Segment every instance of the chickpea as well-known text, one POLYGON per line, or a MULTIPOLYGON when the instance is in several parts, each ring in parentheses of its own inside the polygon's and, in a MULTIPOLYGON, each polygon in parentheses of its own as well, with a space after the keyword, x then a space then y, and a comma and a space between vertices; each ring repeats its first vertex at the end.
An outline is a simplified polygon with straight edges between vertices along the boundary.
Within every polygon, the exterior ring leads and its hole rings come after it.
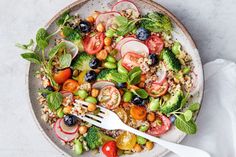
POLYGON ((154 146, 153 142, 147 141, 145 147, 146 145, 146 149, 149 150, 153 149, 154 146))
POLYGON ((105 28, 103 24, 101 23, 99 23, 96 28, 98 32, 104 32, 105 30, 105 28))
POLYGON ((113 50, 112 46, 105 46, 105 50, 109 53, 113 50))
POLYGON ((105 60, 107 56, 108 55, 106 50, 102 50, 96 54, 96 58, 98 58, 100 60, 105 60))
POLYGON ((88 110, 88 111, 92 112, 96 110, 97 106, 96 108, 96 104, 92 103, 90 103, 87 108, 88 110))
POLYGON ((97 97, 99 93, 99 90, 97 89, 92 89, 91 94, 92 97, 97 97))
POLYGON ((83 135, 84 134, 86 133, 88 129, 87 126, 80 126, 79 129, 79 133, 83 135))
POLYGON ((112 42, 112 39, 108 37, 105 37, 104 42, 105 46, 110 46, 112 42))
POLYGON ((149 112, 147 116, 147 120, 151 122, 155 121, 156 118, 155 113, 151 112, 149 112))
POLYGON ((69 114, 71 112, 72 108, 72 106, 68 106, 70 105, 66 106, 63 108, 64 115, 65 114, 69 114))
POLYGON ((95 11, 92 15, 92 16, 94 19, 95 20, 98 16, 99 15, 101 14, 97 11, 95 11))
POLYGON ((94 23, 95 19, 94 20, 93 16, 89 16, 85 19, 90 23, 94 23))
POLYGON ((139 144, 135 144, 134 149, 135 152, 141 152, 142 150, 142 148, 139 144))
POLYGON ((141 88, 144 88, 145 86, 145 82, 140 82, 138 86, 141 88))

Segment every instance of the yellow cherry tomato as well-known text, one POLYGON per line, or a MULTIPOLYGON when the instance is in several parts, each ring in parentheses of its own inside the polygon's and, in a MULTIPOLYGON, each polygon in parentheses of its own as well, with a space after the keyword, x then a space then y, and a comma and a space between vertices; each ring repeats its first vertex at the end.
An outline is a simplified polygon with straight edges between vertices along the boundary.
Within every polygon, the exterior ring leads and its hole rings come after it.
POLYGON ((125 132, 121 134, 117 137, 116 142, 117 147, 122 150, 129 150, 133 149, 134 145, 135 147, 136 142, 137 138, 136 140, 136 135, 133 134, 128 132, 125 132))

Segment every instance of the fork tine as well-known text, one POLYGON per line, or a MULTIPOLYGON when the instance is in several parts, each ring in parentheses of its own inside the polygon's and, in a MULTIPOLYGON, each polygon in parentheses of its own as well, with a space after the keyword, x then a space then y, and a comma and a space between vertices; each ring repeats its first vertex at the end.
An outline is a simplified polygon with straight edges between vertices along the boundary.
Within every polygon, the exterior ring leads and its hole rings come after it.
POLYGON ((96 120, 102 121, 103 118, 95 115, 90 114, 86 114, 86 116, 88 116, 96 120))
POLYGON ((99 127, 101 127, 101 123, 98 122, 90 118, 83 116, 79 116, 79 118, 85 121, 90 123, 99 127))

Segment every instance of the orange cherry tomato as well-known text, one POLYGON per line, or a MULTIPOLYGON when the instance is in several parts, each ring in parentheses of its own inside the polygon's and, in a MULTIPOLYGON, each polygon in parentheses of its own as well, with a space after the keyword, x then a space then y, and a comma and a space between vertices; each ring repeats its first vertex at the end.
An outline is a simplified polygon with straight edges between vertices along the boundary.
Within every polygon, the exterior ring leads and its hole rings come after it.
POLYGON ((145 120, 147 113, 146 109, 144 108, 146 107, 136 106, 132 106, 130 110, 130 114, 134 119, 139 120, 145 120))
POLYGON ((78 82, 72 79, 69 79, 65 81, 62 88, 63 91, 68 91, 72 93, 76 92, 77 91, 79 86, 78 82))
POLYGON ((132 150, 136 143, 137 139, 136 135, 133 134, 128 132, 125 132, 121 134, 116 138, 116 145, 119 149, 124 150, 132 150))
POLYGON ((62 84, 63 83, 71 77, 71 69, 69 68, 65 68, 67 69, 61 70, 53 74, 54 81, 59 84, 62 84))

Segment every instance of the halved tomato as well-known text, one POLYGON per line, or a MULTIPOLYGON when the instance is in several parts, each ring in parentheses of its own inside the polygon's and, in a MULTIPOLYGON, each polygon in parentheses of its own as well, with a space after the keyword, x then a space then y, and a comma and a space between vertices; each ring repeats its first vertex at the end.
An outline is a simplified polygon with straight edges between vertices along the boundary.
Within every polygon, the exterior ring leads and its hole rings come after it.
POLYGON ((79 83, 76 81, 72 79, 67 79, 69 80, 66 80, 63 84, 62 90, 65 91, 67 91, 73 93, 77 91, 79 87, 79 83))
POLYGON ((159 114, 158 113, 157 120, 151 123, 150 128, 147 132, 149 134, 155 136, 159 136, 165 133, 170 129, 171 125, 171 121, 166 116, 159 114))
POLYGON ((121 96, 118 89, 113 86, 106 86, 102 88, 99 93, 98 98, 99 101, 102 106, 104 106, 109 109, 114 109, 118 107, 120 103, 121 99, 121 96))
POLYGON ((105 36, 104 33, 97 33, 93 34, 87 35, 83 42, 85 51, 89 54, 95 54, 97 53, 103 48, 104 44, 104 40, 105 36))
POLYGON ((163 41, 160 37, 156 35, 153 35, 151 36, 147 39, 145 43, 148 47, 150 51, 150 53, 156 53, 160 54, 160 53, 162 50, 164 46, 164 42, 163 41))
POLYGON ((138 54, 134 52, 129 52, 125 54, 123 58, 121 63, 123 67, 124 66, 127 70, 130 70, 134 68, 135 67, 139 66, 138 59, 144 57, 140 54, 138 54))
POLYGON ((71 77, 71 69, 69 68, 65 68, 67 69, 61 70, 53 74, 53 79, 54 79, 56 83, 61 84, 65 82, 65 81, 71 77))
POLYGON ((146 89, 149 95, 153 97, 159 97, 165 94, 166 94, 167 91, 169 87, 169 85, 166 79, 161 83, 161 84, 157 82, 155 82, 149 83, 146 87, 146 89))

